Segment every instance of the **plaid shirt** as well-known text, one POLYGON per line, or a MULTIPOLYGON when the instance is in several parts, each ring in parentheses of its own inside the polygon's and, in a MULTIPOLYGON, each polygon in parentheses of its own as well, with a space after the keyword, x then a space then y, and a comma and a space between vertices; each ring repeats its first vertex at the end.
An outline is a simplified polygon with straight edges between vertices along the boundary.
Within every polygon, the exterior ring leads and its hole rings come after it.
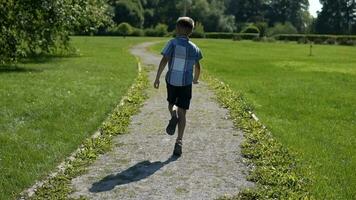
POLYGON ((161 53, 164 56, 169 58, 169 62, 168 64, 169 68, 166 77, 166 82, 174 86, 184 86, 191 85, 193 80, 193 67, 198 61, 202 59, 202 55, 200 49, 186 37, 181 37, 179 36, 169 41, 161 53))

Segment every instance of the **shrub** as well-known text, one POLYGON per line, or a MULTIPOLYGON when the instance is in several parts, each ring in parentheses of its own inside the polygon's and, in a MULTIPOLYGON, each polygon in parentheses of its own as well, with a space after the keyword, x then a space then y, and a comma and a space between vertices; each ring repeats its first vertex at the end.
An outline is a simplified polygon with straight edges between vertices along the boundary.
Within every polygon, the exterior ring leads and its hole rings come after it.
POLYGON ((328 38, 325 42, 327 44, 332 45, 336 44, 336 39, 333 37, 328 38))
POLYGON ((282 41, 296 41, 299 43, 303 43, 311 41, 318 44, 330 44, 349 45, 353 45, 356 41, 356 36, 348 35, 322 35, 312 34, 308 35, 302 34, 282 34, 274 36, 275 39, 282 41))
POLYGON ((237 33, 233 35, 235 36, 234 37, 233 39, 235 40, 234 38, 237 37, 239 37, 244 40, 254 40, 255 38, 259 38, 259 34, 253 33, 237 33))
POLYGON ((168 33, 167 28, 168 30, 168 26, 164 24, 158 24, 154 27, 156 28, 149 28, 144 30, 144 32, 146 36, 157 37, 162 37, 167 35, 168 33))
POLYGON ((349 39, 345 38, 341 38, 343 39, 340 39, 338 43, 341 45, 345 45, 350 46, 356 45, 356 40, 349 39))
POLYGON ((221 39, 232 39, 234 35, 234 33, 220 32, 210 32, 205 34, 206 38, 221 39))
POLYGON ((115 29, 117 33, 121 36, 125 36, 123 37, 130 35, 133 31, 133 29, 131 25, 127 23, 124 22, 124 23, 119 24, 116 29, 115 29))
POLYGON ((157 36, 162 37, 167 35, 168 31, 168 26, 165 24, 160 24, 162 23, 156 25, 154 30, 155 30, 157 36))
POLYGON ((298 33, 297 29, 289 22, 284 23, 286 24, 278 23, 276 23, 273 27, 268 29, 267 34, 268 36, 272 36, 280 34, 294 34, 298 33))
POLYGON ((251 40, 257 37, 258 39, 259 35, 260 34, 252 33, 236 33, 218 32, 208 32, 210 33, 205 33, 205 37, 207 38, 216 39, 227 39, 240 40, 242 39, 247 40, 251 40))
POLYGON ((197 22, 194 30, 191 36, 193 38, 204 38, 205 36, 204 26, 200 23, 198 21, 198 24, 197 22))
POLYGON ((309 43, 309 40, 305 37, 301 37, 298 41, 299 44, 305 44, 309 43))
POLYGON ((268 28, 268 24, 265 22, 258 22, 254 25, 259 29, 260 33, 260 35, 261 37, 266 36, 268 28))
POLYGON ((233 38, 234 41, 241 41, 242 39, 243 38, 239 35, 235 35, 233 38))
POLYGON ((315 38, 317 39, 313 40, 314 44, 323 44, 324 42, 324 40, 320 38, 315 38))
POLYGON ((241 33, 255 33, 260 34, 260 30, 255 25, 251 24, 249 24, 246 28, 241 31, 241 33))
POLYGON ((130 35, 131 36, 136 36, 141 37, 139 36, 144 36, 144 31, 141 29, 137 28, 133 28, 133 30, 130 35))

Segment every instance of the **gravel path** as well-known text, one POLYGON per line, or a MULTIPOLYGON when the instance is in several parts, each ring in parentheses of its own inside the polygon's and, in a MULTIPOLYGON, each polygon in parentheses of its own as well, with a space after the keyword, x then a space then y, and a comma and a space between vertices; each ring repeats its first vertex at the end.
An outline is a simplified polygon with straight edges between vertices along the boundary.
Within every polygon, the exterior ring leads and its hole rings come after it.
MULTIPOLYGON (((122 135, 114 138, 114 150, 99 157, 95 163, 90 166, 87 173, 71 181, 75 191, 72 196, 76 198, 82 196, 92 199, 158 199, 166 200, 185 199, 214 199, 223 195, 231 195, 236 194, 242 189, 254 185, 246 180, 247 169, 242 160, 239 146, 243 138, 241 132, 233 128, 233 123, 228 118, 228 111, 220 107, 214 100, 213 94, 204 83, 194 86, 191 107, 187 114, 187 126, 183 141, 183 156, 178 159, 171 157, 176 136, 168 136, 165 131, 169 116, 167 109, 166 91, 163 79, 159 91, 149 88, 147 91, 150 97, 145 103, 140 113, 133 117, 129 130, 130 134, 122 135)), ((157 69, 160 57, 147 51, 146 48, 154 43, 144 43, 131 48, 132 54, 140 57, 143 64, 148 65, 154 65, 157 69)), ((152 69, 149 76, 152 84, 155 73, 152 69)))

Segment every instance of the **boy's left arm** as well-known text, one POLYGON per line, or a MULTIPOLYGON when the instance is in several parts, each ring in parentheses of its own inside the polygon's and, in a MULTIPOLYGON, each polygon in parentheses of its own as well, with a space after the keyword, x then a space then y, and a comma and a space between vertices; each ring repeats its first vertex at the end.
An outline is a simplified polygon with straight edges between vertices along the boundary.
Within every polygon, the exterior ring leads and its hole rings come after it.
POLYGON ((198 84, 199 83, 199 79, 201 70, 201 66, 199 60, 195 65, 194 77, 193 82, 194 84, 198 84))

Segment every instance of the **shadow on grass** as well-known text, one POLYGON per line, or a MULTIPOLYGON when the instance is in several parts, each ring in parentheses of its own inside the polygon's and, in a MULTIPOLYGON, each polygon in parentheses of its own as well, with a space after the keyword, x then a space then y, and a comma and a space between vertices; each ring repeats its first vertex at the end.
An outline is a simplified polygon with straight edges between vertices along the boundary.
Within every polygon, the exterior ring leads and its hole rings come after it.
POLYGON ((51 62, 60 60, 61 59, 70 58, 83 57, 77 54, 59 55, 55 55, 41 54, 39 55, 33 55, 27 58, 24 58, 19 61, 20 63, 25 64, 38 64, 51 62))
POLYGON ((91 192, 96 193, 102 192, 109 191, 115 188, 115 186, 123 185, 139 181, 148 177, 152 175, 166 165, 177 160, 178 158, 179 157, 171 156, 170 158, 163 162, 158 161, 156 162, 151 163, 150 161, 144 161, 140 162, 129 168, 115 175, 112 174, 107 176, 101 180, 97 182, 93 183, 92 187, 88 190, 91 192))
POLYGON ((18 61, 18 63, 0 65, 0 74, 3 73, 24 73, 31 72, 36 73, 43 72, 44 68, 39 69, 27 67, 24 67, 28 64, 41 64, 53 62, 60 62, 62 58, 63 59, 67 58, 71 58, 84 57, 76 54, 64 55, 49 55, 43 54, 41 55, 36 55, 26 58, 24 58, 18 61))
POLYGON ((43 71, 43 69, 38 69, 22 67, 14 65, 0 65, 0 74, 5 73, 26 73, 30 72, 35 73, 39 73, 43 71))

